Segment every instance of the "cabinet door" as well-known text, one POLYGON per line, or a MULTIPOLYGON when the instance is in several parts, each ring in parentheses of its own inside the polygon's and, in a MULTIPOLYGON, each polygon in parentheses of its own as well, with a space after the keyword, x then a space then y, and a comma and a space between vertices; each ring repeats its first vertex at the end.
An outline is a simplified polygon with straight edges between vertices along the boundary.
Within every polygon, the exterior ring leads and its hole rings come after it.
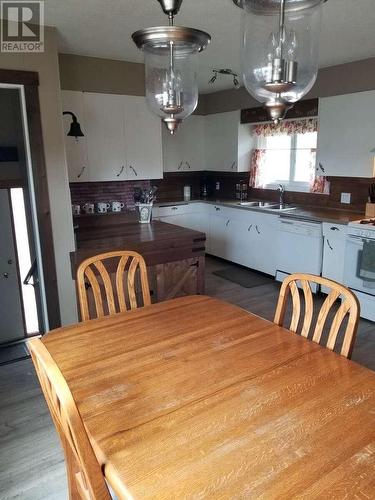
POLYGON ((86 119, 84 111, 84 100, 82 92, 68 91, 62 91, 62 101, 63 111, 68 111, 72 112, 76 115, 85 136, 78 138, 67 136, 73 118, 69 115, 63 116, 64 124, 64 135, 66 155, 69 179, 69 182, 84 182, 89 180, 89 173, 87 151, 87 142, 86 119))
POLYGON ((205 170, 204 143, 204 117, 202 116, 194 115, 189 117, 182 123, 180 132, 182 136, 182 153, 183 161, 182 170, 193 171, 205 170))
POLYGON ((196 171, 205 169, 204 140, 204 116, 193 115, 184 120, 177 132, 174 136, 171 136, 164 125, 162 130, 163 144, 163 159, 164 171, 196 171))
POLYGON ((240 121, 240 115, 239 111, 214 114, 205 116, 205 143, 206 165, 207 170, 233 171, 237 171, 238 167, 238 129, 240 121))
POLYGON ((229 259, 230 253, 229 246, 234 243, 229 240, 228 236, 230 232, 229 228, 230 220, 229 218, 221 215, 210 214, 209 223, 209 233, 210 235, 209 252, 214 255, 221 258, 225 259, 229 259))
MULTIPOLYGON (((324 244, 323 257, 323 263, 322 276, 340 283, 343 283, 344 279, 344 265, 346 242, 346 238, 347 228, 342 225, 323 223, 324 244)), ((323 286, 323 291, 327 293, 327 291, 323 286)))
POLYGON ((163 177, 162 156, 161 120, 149 110, 145 98, 141 97, 123 96, 125 119, 126 154, 129 179, 134 179, 138 180, 147 179, 160 179, 163 177))
POLYGON ((123 96, 103 94, 84 93, 84 104, 87 135, 88 156, 90 168, 89 180, 94 181, 103 181, 126 180, 126 160, 124 143, 125 141, 124 120, 123 105, 123 96))
POLYGON ((324 174, 328 176, 348 176, 373 177, 373 163, 374 155, 371 151, 374 147, 375 115, 373 111, 375 106, 375 91, 350 94, 319 99, 319 124, 317 154, 317 165, 321 164, 325 170, 324 174))
POLYGON ((270 216, 263 214, 254 214, 247 228, 242 229, 247 238, 246 247, 247 251, 246 256, 246 265, 251 268, 274 276, 276 272, 275 255, 274 251, 275 247, 276 228, 274 226, 274 216, 270 216))

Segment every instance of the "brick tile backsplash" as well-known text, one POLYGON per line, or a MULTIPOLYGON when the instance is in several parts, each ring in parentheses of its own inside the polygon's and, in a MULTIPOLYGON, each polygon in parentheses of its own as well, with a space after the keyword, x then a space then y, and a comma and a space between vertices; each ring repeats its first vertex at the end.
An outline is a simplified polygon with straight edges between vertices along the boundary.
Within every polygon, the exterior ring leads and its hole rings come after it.
POLYGON ((70 187, 72 204, 77 204, 82 205, 88 202, 94 203, 99 202, 107 202, 118 201, 124 203, 126 208, 132 210, 135 206, 133 197, 134 189, 135 187, 148 188, 150 187, 150 181, 115 181, 111 182, 97 182, 71 183, 70 187))

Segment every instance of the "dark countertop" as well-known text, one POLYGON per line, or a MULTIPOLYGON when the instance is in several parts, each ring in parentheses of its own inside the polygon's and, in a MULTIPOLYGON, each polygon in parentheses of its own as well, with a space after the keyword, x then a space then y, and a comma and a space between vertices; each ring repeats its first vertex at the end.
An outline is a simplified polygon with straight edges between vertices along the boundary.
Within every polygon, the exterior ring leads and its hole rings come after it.
MULTIPOLYGON (((320 222, 347 224, 352 221, 359 220, 365 218, 365 213, 340 209, 321 207, 299 206, 295 205, 297 208, 280 212, 262 208, 258 208, 243 206, 239 205, 238 200, 203 199, 194 199, 196 200, 185 201, 181 200, 177 201, 173 201, 159 202, 154 205, 158 207, 192 203, 204 203, 220 205, 243 210, 247 210, 266 213, 272 213, 281 217, 296 218, 303 220, 310 220, 320 222)), ((250 201, 260 201, 258 200, 249 200, 250 201)))
POLYGON ((74 278, 78 266, 84 259, 100 253, 124 249, 138 252, 143 256, 148 266, 187 259, 205 255, 205 243, 206 237, 205 233, 158 221, 154 221, 148 224, 141 224, 137 222, 129 222, 116 224, 98 225, 92 225, 76 229, 76 251, 71 252, 72 274, 74 278))

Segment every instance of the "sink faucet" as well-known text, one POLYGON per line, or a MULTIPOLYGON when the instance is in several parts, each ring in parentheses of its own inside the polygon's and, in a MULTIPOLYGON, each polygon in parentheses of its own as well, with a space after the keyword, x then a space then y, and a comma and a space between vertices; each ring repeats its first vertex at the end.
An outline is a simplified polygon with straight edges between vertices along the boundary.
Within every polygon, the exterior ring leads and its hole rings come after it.
POLYGON ((280 205, 284 205, 284 200, 285 186, 281 184, 280 183, 278 188, 279 194, 279 201, 280 205))

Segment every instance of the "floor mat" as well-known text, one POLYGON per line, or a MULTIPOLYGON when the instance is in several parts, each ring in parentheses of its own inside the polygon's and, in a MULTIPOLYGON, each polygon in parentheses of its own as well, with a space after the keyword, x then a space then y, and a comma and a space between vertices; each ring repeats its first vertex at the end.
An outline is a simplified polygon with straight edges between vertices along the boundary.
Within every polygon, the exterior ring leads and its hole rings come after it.
POLYGON ((250 288, 255 287, 274 282, 274 279, 272 278, 256 272, 239 267, 230 267, 218 271, 214 271, 213 274, 217 276, 240 285, 246 288, 250 288))
POLYGON ((4 347, 0 347, 0 365, 7 364, 12 362, 21 360, 29 357, 29 352, 25 343, 24 342, 4 347))

